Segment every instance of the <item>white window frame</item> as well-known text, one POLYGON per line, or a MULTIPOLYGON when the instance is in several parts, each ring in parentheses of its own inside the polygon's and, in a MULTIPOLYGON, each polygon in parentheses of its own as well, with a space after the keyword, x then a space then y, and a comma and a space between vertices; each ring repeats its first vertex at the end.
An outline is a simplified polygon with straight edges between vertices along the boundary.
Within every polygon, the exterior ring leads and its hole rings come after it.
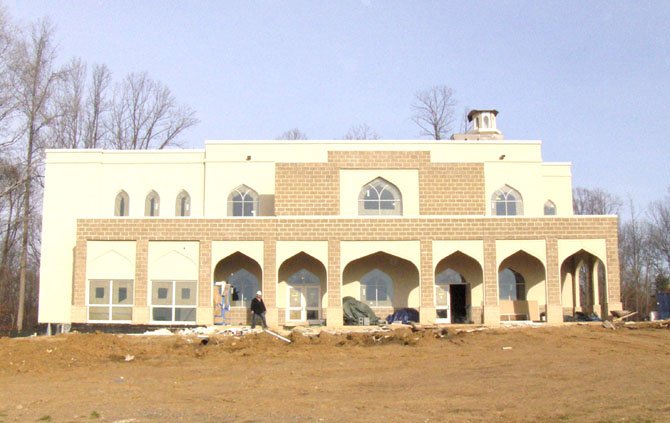
POLYGON ((402 216, 403 213, 402 194, 399 188, 383 178, 378 177, 363 186, 359 194, 358 201, 358 214, 368 216, 372 215, 395 216, 402 216), (393 200, 382 199, 383 193, 391 193, 393 200), (366 203, 372 203, 378 206, 375 208, 365 208, 366 203), (380 206, 383 204, 390 204, 394 207, 391 209, 385 209, 380 206), (368 199, 371 191, 375 193, 377 197, 376 199, 368 199))
POLYGON ((234 217, 254 217, 258 216, 259 198, 258 193, 253 189, 245 185, 240 185, 231 191, 228 197, 228 215, 234 217), (240 215, 235 215, 234 212, 236 204, 241 204, 242 214, 240 215), (245 205, 251 204, 251 214, 245 216, 245 205), (234 199, 238 194, 241 200, 238 201, 234 199))
POLYGON ((134 292, 135 285, 133 279, 88 279, 86 286, 86 314, 87 322, 94 323, 132 323, 132 309, 134 306, 134 301, 135 297, 134 292), (131 282, 130 295, 132 295, 132 300, 131 304, 113 304, 113 294, 112 287, 114 282, 131 282), (90 300, 91 290, 91 282, 107 282, 107 288, 109 295, 109 302, 106 304, 91 304, 90 300), (89 319, 90 307, 108 307, 108 319, 104 320, 94 319, 89 319), (131 320, 112 320, 112 316, 113 308, 131 308, 131 320))
POLYGON ((524 213, 523 208, 523 199, 519 191, 507 185, 505 185, 495 191, 491 198, 491 214, 495 216, 523 216, 524 213), (498 204, 503 204, 505 209, 504 214, 498 214, 498 204), (509 213, 511 203, 514 204, 515 211, 514 215, 509 213), (500 196, 503 196, 502 200, 496 199, 500 196))
POLYGON ((196 324, 197 320, 198 298, 198 280, 170 280, 158 279, 151 281, 151 285, 149 293, 149 302, 150 322, 153 324, 161 324, 184 325, 196 324), (194 286, 194 304, 184 305, 180 305, 176 304, 176 283, 192 283, 194 286), (172 293, 171 304, 153 304, 153 290, 156 283, 172 283, 172 293), (176 313, 176 309, 195 309, 195 316, 194 320, 184 321, 180 321, 174 320, 176 313), (154 314, 153 312, 155 308, 172 308, 172 320, 154 320, 154 314))
POLYGON ((386 273, 378 269, 374 269, 361 277, 360 286, 360 300, 372 308, 385 308, 393 306, 394 289, 393 288, 393 279, 386 273), (371 278, 377 281, 381 280, 386 285, 387 293, 387 300, 381 301, 378 298, 373 301, 367 301, 366 291, 368 286, 368 282, 371 278))

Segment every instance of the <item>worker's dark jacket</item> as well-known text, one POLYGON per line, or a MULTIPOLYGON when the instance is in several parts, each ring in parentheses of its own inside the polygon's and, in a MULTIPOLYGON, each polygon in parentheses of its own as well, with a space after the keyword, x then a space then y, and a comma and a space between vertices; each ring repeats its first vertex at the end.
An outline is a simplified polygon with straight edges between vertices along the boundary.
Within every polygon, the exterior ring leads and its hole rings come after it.
POLYGON ((257 297, 254 297, 251 302, 250 308, 253 313, 257 314, 261 314, 265 312, 266 312, 266 308, 262 299, 258 299, 257 297))

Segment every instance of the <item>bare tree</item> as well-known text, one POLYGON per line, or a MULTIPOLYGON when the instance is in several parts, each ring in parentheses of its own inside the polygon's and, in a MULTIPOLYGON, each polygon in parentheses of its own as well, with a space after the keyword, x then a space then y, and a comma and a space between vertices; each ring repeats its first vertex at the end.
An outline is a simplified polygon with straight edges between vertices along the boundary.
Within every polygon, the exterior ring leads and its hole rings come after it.
POLYGON ((454 108, 456 103, 452 89, 444 85, 435 86, 427 90, 420 91, 415 94, 415 100, 411 106, 414 113, 412 117, 413 121, 418 125, 421 130, 421 135, 429 136, 436 140, 445 139, 451 130, 454 119, 454 108))
POLYGON ((600 215, 619 214, 623 204, 621 199, 617 196, 598 188, 594 189, 580 188, 573 189, 573 210, 576 215, 600 215))
POLYGON ((80 148, 83 144, 85 121, 84 99, 86 86, 86 66, 80 59, 76 58, 71 60, 68 66, 63 70, 62 78, 54 96, 55 100, 55 106, 58 111, 58 115, 49 129, 50 129, 50 143, 53 147, 60 148, 69 148, 73 149, 80 148))
POLYGON ((652 202, 649 207, 650 227, 649 245, 653 252, 654 257, 658 259, 656 266, 657 273, 666 277, 670 276, 670 188, 668 188, 668 193, 663 200, 652 202))
POLYGON ((0 152, 2 156, 7 157, 7 153, 2 150, 12 145, 16 138, 9 133, 10 122, 16 110, 16 103, 12 87, 10 75, 10 66, 13 41, 12 35, 13 29, 0 3, 0 152))
POLYGON ((105 135, 104 120, 109 109, 109 102, 106 94, 111 81, 111 73, 105 64, 93 66, 92 78, 86 101, 86 112, 87 112, 85 129, 84 148, 96 148, 102 146, 105 135))
POLYGON ((193 110, 186 106, 181 106, 177 104, 175 99, 168 87, 149 78, 146 73, 134 73, 127 76, 122 83, 116 89, 109 122, 110 146, 117 149, 162 149, 169 146, 177 146, 179 134, 198 123, 193 110))
POLYGON ((379 135, 366 124, 364 123, 358 125, 352 126, 345 135, 344 138, 346 140, 379 140, 379 135))
POLYGON ((276 139, 279 140, 306 140, 308 139, 307 134, 303 133, 300 129, 296 128, 295 128, 288 130, 279 135, 276 139))
POLYGON ((470 110, 471 109, 467 106, 463 107, 463 112, 461 118, 459 119, 460 125, 460 127, 459 132, 465 134, 463 133, 467 133, 470 127, 470 121, 468 117, 470 110))
POLYGON ((28 275, 29 238, 31 226, 31 200, 33 189, 36 154, 39 150, 42 133, 54 119, 55 115, 52 109, 53 93, 55 86, 63 75, 54 69, 55 49, 52 42, 53 28, 49 21, 43 20, 31 26, 28 36, 16 44, 11 64, 10 74, 20 120, 20 131, 23 135, 25 146, 21 215, 21 238, 19 272, 19 290, 16 326, 18 331, 23 330, 25 304, 26 282, 28 275))

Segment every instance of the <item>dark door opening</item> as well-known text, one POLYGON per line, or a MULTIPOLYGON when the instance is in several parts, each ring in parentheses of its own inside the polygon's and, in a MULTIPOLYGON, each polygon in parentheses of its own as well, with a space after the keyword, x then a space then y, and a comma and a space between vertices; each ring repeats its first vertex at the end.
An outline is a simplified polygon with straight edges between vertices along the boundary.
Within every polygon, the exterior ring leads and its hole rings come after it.
POLYGON ((451 323, 467 323, 466 296, 466 284, 451 284, 450 287, 450 300, 451 314, 451 323))

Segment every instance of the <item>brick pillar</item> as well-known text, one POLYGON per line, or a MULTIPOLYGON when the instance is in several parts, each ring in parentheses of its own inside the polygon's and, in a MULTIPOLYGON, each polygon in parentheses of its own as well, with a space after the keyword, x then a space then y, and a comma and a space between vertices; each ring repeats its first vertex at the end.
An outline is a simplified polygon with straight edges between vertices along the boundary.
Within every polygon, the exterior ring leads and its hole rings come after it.
POLYGON ((211 254, 212 244, 211 240, 201 240, 199 244, 199 267, 198 290, 198 301, 196 323, 204 325, 212 325, 214 321, 213 315, 214 311, 212 293, 213 289, 213 285, 211 263, 211 254))
POLYGON ((602 305, 602 314, 603 318, 608 317, 611 310, 622 310, 623 306, 621 300, 620 287, 620 273, 618 251, 618 240, 616 231, 614 231, 614 237, 606 239, 607 268, 606 271, 606 289, 607 293, 606 298, 606 303, 602 305))
POLYGON ((500 323, 500 310, 498 300, 498 272, 496 262, 496 244, 494 238, 486 238, 484 241, 484 272, 483 276, 484 300, 484 309, 483 314, 484 324, 491 326, 498 326, 500 323))
POLYGON ((563 324, 563 311, 561 301, 560 266, 558 262, 558 241, 554 238, 546 240, 546 255, 547 259, 546 266, 546 297, 547 301, 546 314, 547 324, 563 324))
POLYGON ((275 327, 279 325, 279 318, 277 306, 277 280, 276 257, 276 239, 266 239, 264 242, 264 262, 262 288, 264 301, 267 309, 266 318, 268 326, 275 327))
POLYGON ((434 272, 433 267, 432 244, 431 240, 420 240, 420 255, 421 259, 420 272, 420 323, 426 324, 435 322, 436 314, 434 295, 434 272))
POLYGON ((77 238, 76 245, 74 251, 74 261, 73 284, 71 320, 73 322, 86 322, 87 318, 86 301, 86 272, 87 250, 87 241, 83 238, 77 238))
POLYGON ((136 242, 136 247, 135 288, 135 299, 133 310, 133 323, 138 324, 145 324, 149 323, 150 317, 150 311, 148 305, 148 280, 148 239, 138 239, 136 242))
POLYGON ((341 294, 341 282, 340 259, 340 240, 330 239, 328 243, 327 284, 328 297, 327 318, 326 323, 328 327, 338 327, 343 326, 343 314, 341 294))

